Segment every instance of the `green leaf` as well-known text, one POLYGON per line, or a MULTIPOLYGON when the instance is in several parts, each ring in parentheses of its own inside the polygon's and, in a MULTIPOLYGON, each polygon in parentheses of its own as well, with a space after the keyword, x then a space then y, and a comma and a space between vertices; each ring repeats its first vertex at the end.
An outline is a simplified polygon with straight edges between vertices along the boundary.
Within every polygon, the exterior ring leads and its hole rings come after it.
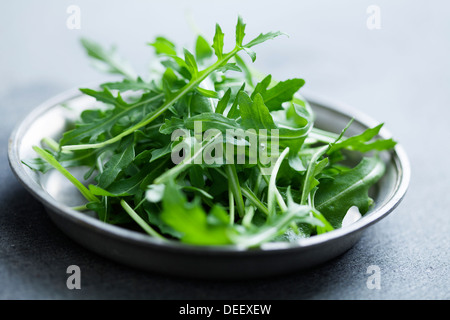
POLYGON ((268 40, 273 39, 281 35, 285 35, 284 33, 277 31, 279 32, 269 32, 264 34, 262 33, 252 40, 243 46, 243 47, 248 48, 250 48, 254 46, 262 43, 268 40))
POLYGON ((241 72, 242 70, 234 63, 226 63, 225 65, 217 69, 217 71, 223 72, 230 71, 234 71, 241 72))
POLYGON ((85 38, 81 38, 81 43, 89 56, 97 63, 96 66, 100 69, 107 72, 115 74, 119 74, 124 76, 128 79, 133 80, 137 77, 135 72, 132 68, 129 63, 123 60, 118 54, 115 48, 111 48, 109 51, 105 49, 97 43, 91 40, 85 38))
POLYGON ((103 172, 98 176, 98 183, 101 188, 106 188, 114 182, 119 173, 125 168, 134 160, 135 156, 134 146, 133 143, 129 143, 129 145, 121 152, 114 154, 109 161, 105 164, 103 172))
POLYGON ((292 79, 284 81, 278 82, 275 86, 261 94, 269 110, 277 110, 281 109, 281 105, 283 102, 287 102, 292 100, 295 93, 304 85, 305 81, 302 79, 292 79))
POLYGON ((192 95, 190 100, 188 103, 190 113, 191 117, 201 113, 209 112, 213 112, 214 108, 214 102, 210 99, 212 98, 216 99, 218 96, 214 96, 212 91, 197 87, 195 91, 192 95))
POLYGON ((226 117, 234 119, 238 118, 240 114, 238 108, 239 100, 238 98, 241 92, 245 92, 244 91, 246 85, 245 82, 244 82, 239 89, 235 97, 234 101, 229 110, 226 117))
POLYGON ((91 95, 96 95, 104 101, 108 101, 116 106, 114 109, 105 111, 97 110, 90 110, 84 111, 81 115, 84 121, 79 122, 74 129, 65 132, 60 142, 61 147, 62 146, 81 143, 87 139, 91 143, 95 143, 100 135, 109 134, 113 126, 123 119, 131 119, 132 116, 144 112, 144 114, 156 108, 162 101, 163 95, 152 92, 144 94, 138 102, 130 105, 125 105, 120 98, 116 99, 111 95, 108 94, 109 91, 99 92, 89 89, 84 90, 91 95), (84 117, 84 115, 89 115, 88 117, 84 117))
POLYGON ((45 174, 46 173, 53 168, 49 163, 44 160, 40 158, 30 158, 32 159, 28 159, 22 160, 22 163, 31 169, 37 171, 39 171, 45 174))
MULTIPOLYGON (((241 127, 236 120, 228 118, 222 115, 223 114, 208 112, 210 113, 204 113, 191 117, 187 119, 182 123, 185 124, 178 127, 186 127, 187 129, 194 130, 196 121, 201 122, 202 126, 202 131, 212 129, 216 129, 224 133, 228 130, 232 130, 241 129, 241 127)), ((168 131, 169 125, 165 125, 164 131, 168 131)), ((176 127, 173 124, 172 127, 176 127)))
POLYGON ((200 167, 202 166, 196 165, 191 167, 188 171, 189 176, 190 180, 190 184, 194 187, 200 188, 204 188, 205 186, 204 173, 204 169, 200 167))
POLYGON ((302 190, 302 195, 301 199, 300 204, 304 205, 307 204, 308 197, 313 189, 320 183, 316 178, 316 177, 325 167, 328 163, 328 158, 326 158, 319 160, 325 153, 328 149, 328 146, 322 146, 313 154, 310 161, 304 178, 302 190))
MULTIPOLYGON (((166 185, 162 203, 163 210, 161 214, 161 219, 171 227, 182 234, 181 241, 187 243, 199 245, 222 245, 231 243, 228 234, 228 225, 224 223, 220 224, 210 222, 206 213, 197 202, 187 202, 185 197, 172 181, 166 185)), ((215 208, 209 213, 219 218, 215 222, 223 220, 220 217, 227 214, 221 208, 215 208)))
POLYGON ((198 73, 198 67, 194 56, 186 49, 184 49, 184 51, 185 61, 188 69, 192 76, 192 77, 196 77, 198 73))
POLYGON ((215 111, 216 113, 223 114, 227 106, 231 96, 231 89, 229 88, 225 93, 218 103, 215 111))
POLYGON ((291 103, 285 107, 281 110, 271 112, 272 117, 279 127, 287 128, 294 130, 300 129, 309 128, 313 120, 311 115, 302 107, 293 103, 291 103))
POLYGON ((235 166, 231 164, 226 164, 225 167, 225 171, 227 175, 228 178, 229 188, 233 194, 237 209, 238 209, 239 216, 242 218, 244 214, 244 203, 241 189, 238 176, 236 170, 235 166))
POLYGON ((314 200, 315 206, 331 224, 335 228, 340 228, 344 217, 350 207, 357 206, 362 214, 368 211, 370 201, 368 195, 369 188, 381 178, 385 171, 385 164, 378 158, 363 158, 361 162, 354 168, 337 175, 333 180, 327 179, 320 182, 320 187, 317 191, 314 200))
POLYGON ((245 93, 241 92, 238 97, 239 104, 242 121, 242 125, 247 129, 266 129, 268 130, 277 128, 269 111, 265 104, 263 99, 260 94, 255 95, 253 102, 251 100, 249 96, 245 93))
POLYGON ((208 59, 212 56, 213 52, 213 51, 209 43, 203 37, 199 35, 196 40, 195 53, 197 61, 202 62, 207 59, 208 59))
POLYGON ((99 101, 121 108, 128 108, 129 106, 122 98, 120 94, 120 92, 117 97, 112 96, 114 95, 109 91, 109 89, 105 87, 102 91, 98 91, 86 88, 84 88, 80 89, 80 91, 87 95, 94 97, 97 101, 99 101))
POLYGON ((248 54, 252 61, 253 62, 255 62, 256 58, 256 54, 254 50, 253 52, 253 50, 249 48, 243 47, 243 50, 248 54))
POLYGON ((333 145, 330 149, 328 153, 330 154, 344 148, 349 150, 358 151, 363 153, 374 150, 382 151, 383 150, 387 150, 393 148, 397 143, 391 139, 380 139, 371 142, 371 140, 377 136, 383 125, 384 124, 380 124, 373 128, 367 128, 364 132, 360 134, 346 139, 333 145))
POLYGON ((93 185, 91 184, 87 187, 89 187, 89 189, 93 195, 107 197, 121 197, 131 195, 127 193, 121 193, 119 194, 110 192, 102 188, 97 185, 93 185))
POLYGON ((95 202, 99 201, 81 182, 77 179, 66 169, 54 158, 52 154, 45 150, 34 145, 33 149, 41 158, 47 162, 54 168, 57 170, 73 184, 88 201, 95 202))
POLYGON ((150 224, 156 226, 161 233, 167 235, 168 235, 175 239, 180 239, 182 235, 181 233, 175 230, 166 224, 161 218, 161 213, 159 208, 155 208, 151 207, 153 208, 144 208, 144 209, 147 214, 147 218, 150 224))
POLYGON ((284 81, 278 82, 276 85, 269 89, 267 89, 271 82, 271 76, 269 75, 261 81, 255 88, 254 92, 252 94, 252 99, 258 92, 262 96, 266 105, 270 111, 278 110, 282 110, 282 103, 292 101, 295 93, 304 85, 305 81, 302 79, 291 79, 284 81))
POLYGON ((157 55, 169 55, 169 56, 177 54, 175 44, 170 41, 166 38, 160 36, 156 38, 154 42, 148 44, 156 49, 155 50, 155 51, 157 55))
POLYGON ((288 147, 295 153, 299 150, 312 124, 307 122, 304 127, 298 128, 291 128, 283 126, 277 126, 272 115, 267 107, 264 103, 262 96, 258 92, 255 96, 253 102, 245 92, 241 92, 238 96, 240 110, 240 114, 242 119, 242 126, 246 129, 253 129, 257 130, 262 129, 266 129, 269 135, 272 129, 278 129, 278 137, 281 145, 288 147))
POLYGON ((245 36, 245 31, 246 23, 245 25, 241 16, 239 16, 238 19, 236 27, 236 45, 238 46, 242 46, 243 40, 245 36))
POLYGON ((102 84, 101 87, 104 88, 111 90, 117 90, 121 92, 132 91, 144 90, 145 91, 156 91, 155 88, 154 84, 145 82, 139 77, 136 80, 124 79, 122 81, 116 82, 110 82, 102 84))
POLYGON ((212 98, 216 99, 219 98, 219 94, 215 91, 209 90, 203 88, 197 87, 196 90, 199 93, 203 96, 208 98, 212 98))
POLYGON ((272 76, 269 74, 259 82, 256 84, 255 88, 252 93, 251 96, 252 100, 254 98, 257 93, 258 95, 258 93, 262 95, 265 94, 265 93, 272 82, 272 76))
POLYGON ((219 25, 220 24, 216 24, 216 28, 215 35, 214 35, 212 48, 214 49, 214 52, 218 59, 222 59, 223 54, 224 38, 224 34, 221 29, 219 25))
POLYGON ((158 149, 155 149, 151 151, 151 157, 150 162, 152 162, 156 160, 166 156, 170 154, 172 149, 172 148, 171 144, 168 144, 163 147, 158 149))
POLYGON ((110 193, 116 195, 135 195, 142 191, 146 189, 149 184, 152 184, 153 180, 163 172, 166 167, 167 163, 167 159, 163 159, 147 164, 140 168, 138 172, 128 177, 124 177, 116 180, 111 184, 110 184, 106 190, 110 193))
POLYGON ((160 128, 160 132, 163 134, 171 134, 177 129, 183 128, 185 123, 184 120, 177 117, 172 117, 170 118, 165 120, 164 124, 162 124, 160 128))

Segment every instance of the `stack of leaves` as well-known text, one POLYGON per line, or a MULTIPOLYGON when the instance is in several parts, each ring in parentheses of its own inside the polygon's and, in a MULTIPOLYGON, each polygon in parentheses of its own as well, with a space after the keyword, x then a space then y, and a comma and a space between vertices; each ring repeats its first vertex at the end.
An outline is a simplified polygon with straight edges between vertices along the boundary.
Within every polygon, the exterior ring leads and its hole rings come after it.
POLYGON ((340 227, 349 208, 356 206, 363 215, 367 212, 372 202, 368 194, 369 188, 383 176, 385 168, 376 152, 393 148, 395 141, 376 139, 382 124, 352 137, 345 137, 346 126, 340 134, 324 131, 314 127, 314 115, 308 103, 298 92, 305 83, 303 79, 273 80, 271 76, 256 75, 240 55, 245 52, 254 63, 256 56, 253 47, 283 34, 279 32, 262 33, 249 42, 244 42, 245 26, 240 16, 237 21, 234 48, 224 52, 224 34, 217 24, 212 45, 202 36, 197 36, 194 53, 177 48, 174 43, 163 37, 158 37, 150 44, 154 49, 160 67, 151 72, 147 80, 137 76, 130 66, 120 58, 115 50, 107 50, 93 42, 83 39, 82 43, 91 59, 108 72, 119 75, 119 81, 104 83, 94 89, 81 89, 82 93, 95 99, 101 106, 82 112, 74 127, 65 132, 58 142, 48 138, 34 148, 40 158, 24 161, 26 165, 44 174, 51 169, 57 169, 75 185, 87 200, 86 205, 76 209, 94 211, 102 222, 125 226, 133 224, 161 241, 177 241, 198 245, 237 245, 245 247, 256 247, 271 241, 293 241, 331 231, 340 227), (84 178, 95 182, 87 185, 70 174, 68 167, 82 167, 87 169, 84 178), (360 163, 350 167, 346 158, 349 153, 359 154, 360 163), (228 150, 243 150, 236 156, 228 150), (174 139, 174 132, 183 133, 174 139))

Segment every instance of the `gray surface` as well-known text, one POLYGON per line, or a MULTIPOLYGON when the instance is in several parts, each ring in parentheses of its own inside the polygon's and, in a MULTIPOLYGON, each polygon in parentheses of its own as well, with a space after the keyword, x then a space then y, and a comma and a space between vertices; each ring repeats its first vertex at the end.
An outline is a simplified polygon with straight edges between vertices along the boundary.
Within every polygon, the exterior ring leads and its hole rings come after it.
POLYGON ((277 7, 266 1, 227 2, 190 1, 188 5, 181 1, 146 1, 110 1, 110 6, 84 1, 69 2, 39 1, 22 1, 5 5, 0 14, 0 146, 0 206, 0 299, 155 299, 198 298, 331 299, 450 299, 449 260, 450 234, 448 213, 450 180, 448 166, 450 132, 448 122, 450 115, 450 18, 448 2, 406 1, 307 1, 277 1, 277 7), (215 21, 220 23, 231 39, 237 12, 247 21, 249 36, 278 28, 291 36, 258 47, 256 66, 264 72, 271 72, 276 78, 303 77, 307 82, 305 89, 349 104, 384 122, 409 154, 412 167, 412 180, 407 196, 393 214, 367 230, 360 242, 344 255, 323 266, 304 272, 278 278, 243 282, 199 281, 145 273, 105 260, 77 245, 60 232, 48 218, 42 206, 23 189, 12 175, 7 162, 7 140, 13 126, 40 102, 64 90, 107 78, 90 68, 77 40, 81 35, 100 40, 105 44, 116 43, 126 57, 130 57, 138 70, 144 70, 152 51, 144 45, 157 34, 164 34, 187 46, 193 38, 186 16, 191 16, 201 30, 210 38, 215 21), (66 268, 73 264, 80 266, 82 274, 82 289, 73 291, 66 288, 66 268), (66 29, 66 7, 76 3, 81 9, 81 30, 66 29), (368 30, 366 7, 376 3, 381 9, 381 30, 368 30), (381 289, 367 289, 367 267, 377 264, 381 271, 381 289))

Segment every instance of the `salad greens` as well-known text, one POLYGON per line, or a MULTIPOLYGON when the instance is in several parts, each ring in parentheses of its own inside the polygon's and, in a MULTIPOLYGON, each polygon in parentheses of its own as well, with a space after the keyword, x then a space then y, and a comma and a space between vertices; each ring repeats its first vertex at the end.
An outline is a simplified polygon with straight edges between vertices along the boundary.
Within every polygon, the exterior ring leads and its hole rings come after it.
POLYGON ((391 139, 376 139, 382 124, 351 137, 344 136, 351 123, 338 134, 314 128, 314 114, 308 103, 298 92, 306 82, 299 78, 276 81, 270 75, 262 76, 251 69, 241 54, 246 53, 252 62, 256 60, 255 46, 283 35, 279 32, 262 33, 250 41, 245 40, 246 26, 240 16, 236 26, 234 47, 229 51, 224 50, 225 35, 217 23, 212 43, 198 35, 193 51, 179 48, 165 37, 158 37, 149 44, 154 50, 160 66, 146 78, 137 75, 130 65, 120 57, 116 50, 109 50, 87 39, 81 41, 90 58, 103 70, 120 76, 119 81, 103 83, 97 88, 81 88, 81 92, 95 100, 97 107, 83 111, 74 125, 56 141, 46 138, 34 149, 39 157, 23 161, 27 166, 43 173, 55 168, 75 185, 86 199, 86 205, 76 209, 94 211, 101 221, 126 227, 134 224, 153 237, 166 241, 177 241, 197 245, 222 245, 233 244, 245 247, 255 247, 269 241, 292 241, 328 232, 340 227, 349 208, 356 206, 363 215, 374 201, 368 196, 369 188, 383 176, 385 167, 377 152, 394 148, 396 142, 391 139), (88 184, 75 178, 68 170, 71 166, 86 168, 84 178, 94 182, 88 184), (357 155, 361 161, 352 167, 346 159, 350 155, 357 155))

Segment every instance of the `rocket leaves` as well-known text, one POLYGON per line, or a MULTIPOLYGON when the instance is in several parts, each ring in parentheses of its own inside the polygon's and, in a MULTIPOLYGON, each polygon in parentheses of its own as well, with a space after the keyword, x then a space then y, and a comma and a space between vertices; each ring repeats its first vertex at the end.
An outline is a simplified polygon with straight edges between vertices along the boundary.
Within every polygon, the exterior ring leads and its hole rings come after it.
POLYGON ((44 137, 41 146, 34 146, 38 158, 22 160, 27 167, 45 174, 54 169, 63 174, 86 199, 85 209, 96 212, 101 221, 126 227, 133 223, 150 236, 163 241, 178 241, 195 245, 257 247, 269 241, 294 241, 299 238, 316 236, 340 227, 349 208, 355 206, 364 214, 368 212, 373 201, 369 196, 370 189, 384 174, 384 163, 377 154, 393 148, 396 143, 391 139, 379 139, 381 124, 350 137, 344 135, 348 126, 339 134, 318 129, 314 125, 314 114, 307 101, 298 95, 305 82, 301 77, 277 81, 269 74, 262 77, 251 70, 245 59, 254 62, 256 58, 255 46, 284 35, 280 32, 261 33, 251 40, 246 39, 246 23, 238 16, 231 50, 225 49, 227 38, 220 25, 216 23, 214 37, 210 40, 198 35, 192 49, 181 48, 167 38, 159 35, 150 44, 161 67, 146 76, 138 75, 114 48, 106 49, 91 40, 83 39, 82 44, 91 60, 102 70, 123 78, 100 84, 97 88, 81 88, 81 93, 93 101, 92 108, 82 112, 77 120, 63 133, 58 142, 44 137), (67 171, 71 167, 85 167, 84 181, 78 180, 67 171), (355 165, 345 159, 348 154, 361 160, 355 165))
POLYGON ((132 80, 136 79, 136 74, 131 65, 120 56, 117 52, 115 46, 108 50, 104 48, 97 43, 86 38, 82 38, 81 42, 86 51, 87 55, 91 58, 95 66, 101 70, 107 72, 124 76, 127 80, 132 80))
POLYGON ((314 201, 316 207, 333 226, 335 228, 339 228, 346 212, 353 206, 357 206, 361 213, 364 214, 368 211, 371 200, 368 196, 369 187, 373 185, 377 180, 381 178, 385 171, 384 163, 376 157, 371 158, 363 158, 359 164, 354 168, 341 173, 332 179, 323 179, 315 195, 314 201))

